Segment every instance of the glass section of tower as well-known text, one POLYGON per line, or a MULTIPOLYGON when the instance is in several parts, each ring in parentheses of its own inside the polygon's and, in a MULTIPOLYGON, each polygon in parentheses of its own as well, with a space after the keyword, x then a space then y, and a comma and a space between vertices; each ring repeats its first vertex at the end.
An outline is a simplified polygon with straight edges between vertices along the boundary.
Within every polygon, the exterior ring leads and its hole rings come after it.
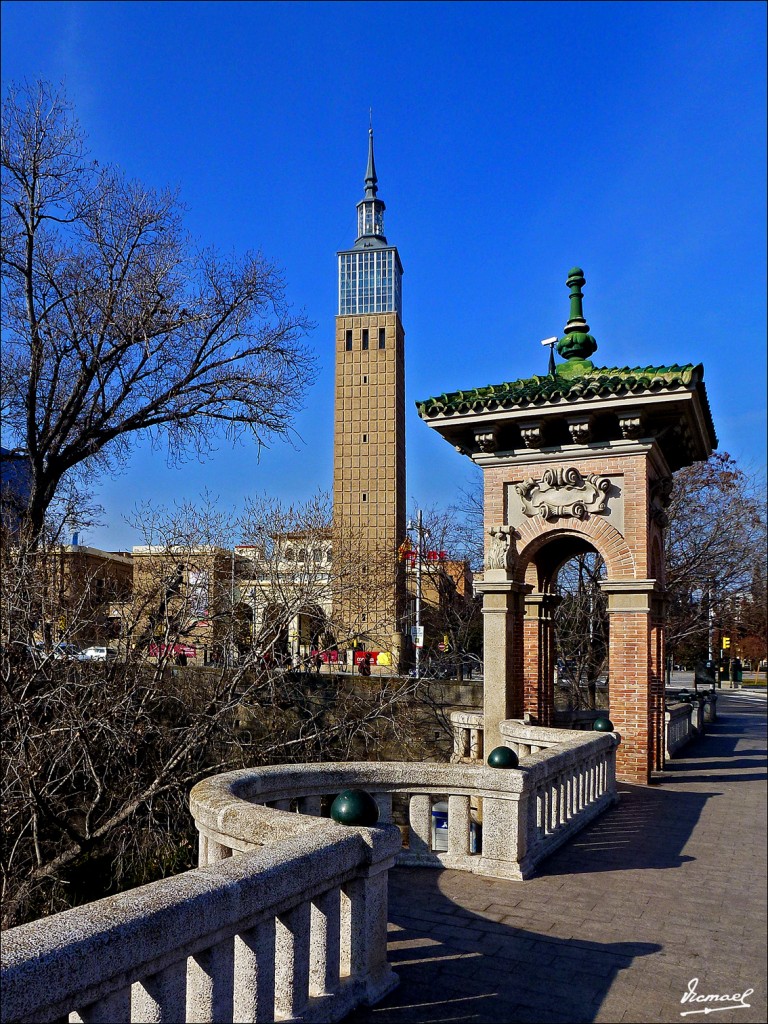
POLYGON ((383 236, 383 204, 377 201, 359 203, 358 209, 358 236, 370 235, 383 236))
POLYGON ((401 316, 401 276, 394 247, 339 253, 339 315, 353 315, 371 313, 396 312, 401 316))

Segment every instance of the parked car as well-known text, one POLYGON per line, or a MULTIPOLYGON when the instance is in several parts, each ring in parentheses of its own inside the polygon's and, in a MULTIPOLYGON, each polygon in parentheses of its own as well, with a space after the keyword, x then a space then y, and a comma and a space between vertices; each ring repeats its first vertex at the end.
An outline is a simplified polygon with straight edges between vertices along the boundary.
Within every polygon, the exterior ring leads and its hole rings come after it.
POLYGON ((92 646, 82 651, 81 656, 81 660, 86 661, 100 661, 109 662, 114 661, 117 657, 117 652, 113 649, 101 646, 92 646))
POLYGON ((61 642, 55 645, 52 652, 54 659, 59 660, 80 660, 81 656, 81 651, 75 644, 61 642))

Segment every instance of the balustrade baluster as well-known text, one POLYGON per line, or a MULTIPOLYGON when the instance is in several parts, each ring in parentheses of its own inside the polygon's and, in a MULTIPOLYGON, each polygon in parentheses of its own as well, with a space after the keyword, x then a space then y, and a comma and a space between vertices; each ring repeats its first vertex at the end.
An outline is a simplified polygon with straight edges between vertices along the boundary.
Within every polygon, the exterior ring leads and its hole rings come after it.
POLYGON ((540 785, 536 793, 536 820, 537 832, 541 840, 547 835, 547 793, 546 786, 540 785))
POLYGON ((558 826, 561 827, 567 823, 568 819, 567 792, 567 777, 566 773, 561 773, 558 777, 559 811, 558 816, 558 826))
POLYGON ((369 995, 374 996, 389 971, 387 959, 387 868, 379 868, 346 883, 342 889, 346 899, 346 908, 341 935, 341 961, 347 968, 351 976, 363 982, 369 995))
POLYGON ((243 1024, 267 1024, 275 1020, 275 922, 272 917, 253 928, 245 931, 235 937, 234 958, 234 1020, 243 1024))
POLYGON ((208 862, 208 837, 201 832, 198 832, 198 866, 201 867, 205 866, 208 862))
POLYGON ((321 796, 305 796, 299 799, 299 809, 300 813, 316 816, 320 816, 321 810, 321 796))
POLYGON ((209 838, 207 844, 206 856, 207 856, 206 864, 211 864, 219 862, 232 856, 232 850, 229 848, 209 838))
POLYGON ((409 849, 411 854, 425 854, 431 852, 431 798, 427 795, 418 794, 411 796, 409 804, 409 849))
POLYGON ((455 856, 467 856, 470 851, 470 800, 469 796, 451 795, 448 800, 448 853, 455 856))
POLYGON ((559 794, 556 779, 550 779, 548 784, 549 806, 548 831, 551 833, 555 831, 558 823, 559 805, 559 794))
POLYGON ((189 958, 187 964, 187 1024, 208 1024, 212 1021, 227 1021, 232 1019, 233 1009, 234 965, 234 941, 230 940, 220 943, 189 958))
POLYGON ((379 824, 392 823, 392 793, 373 793, 374 798, 379 810, 379 824))
POLYGON ((131 1021, 137 1024, 177 1024, 186 1020, 186 993, 187 965, 185 960, 137 982, 132 986, 131 1011, 131 1021))
POLYGON ((278 916, 276 920, 275 947, 275 1010, 279 1013, 290 1018, 299 1016, 307 1003, 309 992, 309 961, 311 906, 310 902, 305 902, 278 916))
POLYGON ((330 994, 338 989, 340 976, 340 889, 336 887, 314 899, 311 909, 311 934, 309 976, 309 991, 312 996, 330 994))
POLYGON ((478 760, 483 757, 482 746, 482 734, 480 730, 476 728, 471 728, 469 731, 469 757, 473 759, 478 760))
POLYGON ((124 988, 73 1012, 60 1020, 73 1024, 128 1024, 131 1020, 131 990, 128 986, 124 988))

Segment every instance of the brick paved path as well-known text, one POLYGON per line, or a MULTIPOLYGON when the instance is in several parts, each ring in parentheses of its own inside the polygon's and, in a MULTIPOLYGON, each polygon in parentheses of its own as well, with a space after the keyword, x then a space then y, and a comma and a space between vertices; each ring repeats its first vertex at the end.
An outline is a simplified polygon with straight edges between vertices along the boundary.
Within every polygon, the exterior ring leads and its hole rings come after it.
POLYGON ((402 983, 379 1007, 358 1010, 348 1018, 349 1024, 416 1024, 441 1021, 508 1022, 695 1022, 711 1017, 713 1024, 766 1022, 766 718, 764 697, 722 694, 720 719, 705 737, 682 750, 662 784, 648 788, 620 785, 622 802, 546 861, 538 877, 523 883, 490 880, 454 871, 399 869, 390 874, 390 957, 402 983), (732 995, 753 987, 749 1008, 721 1010, 723 1003, 680 1004, 692 978, 698 978, 698 994, 732 995), (682 1011, 717 1007, 717 1012, 681 1016, 682 1011))

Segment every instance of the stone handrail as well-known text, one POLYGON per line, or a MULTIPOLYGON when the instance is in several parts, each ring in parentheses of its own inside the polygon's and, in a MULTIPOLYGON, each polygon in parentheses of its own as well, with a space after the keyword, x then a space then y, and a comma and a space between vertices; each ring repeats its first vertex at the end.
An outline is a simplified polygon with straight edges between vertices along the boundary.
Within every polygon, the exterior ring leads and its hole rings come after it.
POLYGON ((264 828, 272 838, 269 846, 12 929, 2 937, 2 1000, 4 1021, 173 1022, 212 1021, 265 1022, 280 1019, 308 1022, 339 1021, 361 1002, 376 1002, 398 982, 386 960, 386 906, 387 872, 401 843, 397 828, 346 828, 327 820, 285 815, 251 806, 248 816, 252 833, 264 828))

